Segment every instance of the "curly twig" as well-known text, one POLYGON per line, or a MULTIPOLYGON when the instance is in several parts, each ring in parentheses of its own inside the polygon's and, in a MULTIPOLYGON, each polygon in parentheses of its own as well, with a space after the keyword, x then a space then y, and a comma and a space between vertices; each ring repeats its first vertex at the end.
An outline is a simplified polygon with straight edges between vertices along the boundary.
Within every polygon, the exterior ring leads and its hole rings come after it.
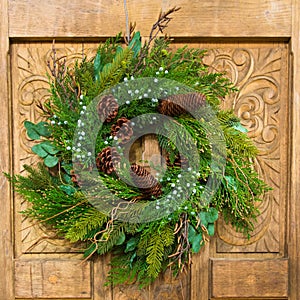
POLYGON ((141 71, 142 69, 138 70, 143 64, 152 43, 156 38, 159 33, 163 33, 166 28, 167 28, 168 24, 172 19, 170 16, 173 13, 181 9, 180 8, 175 6, 167 11, 168 12, 163 12, 161 11, 159 15, 158 20, 153 24, 150 32, 148 41, 146 42, 140 52, 139 57, 134 70, 133 73, 137 73, 137 70, 141 71))

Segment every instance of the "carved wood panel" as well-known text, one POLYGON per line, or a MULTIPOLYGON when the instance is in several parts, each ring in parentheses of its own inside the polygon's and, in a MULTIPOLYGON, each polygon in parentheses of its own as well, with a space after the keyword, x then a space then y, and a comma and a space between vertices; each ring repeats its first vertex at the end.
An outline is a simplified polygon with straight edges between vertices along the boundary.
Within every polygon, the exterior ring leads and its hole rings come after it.
POLYGON ((233 109, 240 118, 243 125, 248 129, 248 133, 259 150, 259 154, 255 162, 257 170, 263 179, 272 187, 272 191, 267 194, 258 206, 261 212, 250 239, 236 232, 232 227, 225 224, 221 219, 218 223, 218 229, 217 252, 249 252, 284 253, 284 238, 286 221, 287 173, 288 110, 287 61, 287 46, 283 44, 256 46, 247 45, 232 45, 222 48, 209 50, 205 60, 212 70, 224 71, 238 89, 237 93, 227 97, 224 102, 224 107, 233 109))
MULTIPOLYGON (((227 253, 246 252, 283 253, 286 221, 285 221, 287 189, 287 144, 288 134, 287 121, 288 115, 287 58, 287 49, 285 44, 245 45, 227 44, 225 48, 219 44, 196 44, 202 48, 211 48, 205 60, 212 70, 224 71, 240 90, 223 101, 225 107, 234 109, 261 152, 255 164, 262 177, 274 188, 258 206, 262 212, 255 229, 249 240, 221 221, 218 224, 218 237, 216 247, 216 253, 227 253)), ((39 44, 35 43, 12 45, 12 82, 14 121, 13 133, 14 137, 14 145, 13 149, 15 173, 23 172, 22 164, 34 164, 37 160, 30 150, 33 143, 26 135, 22 124, 26 119, 36 122, 39 118, 37 103, 43 101, 49 97, 47 72, 46 63, 49 58, 51 47, 50 43, 39 44)), ((32 226, 32 222, 22 217, 19 212, 27 205, 17 196, 15 202, 15 244, 17 257, 23 254, 32 256, 41 257, 58 257, 65 253, 64 257, 76 256, 78 251, 66 242, 53 237, 53 233, 39 225, 32 226)), ((163 299, 190 299, 191 278, 189 274, 183 274, 176 280, 171 280, 168 273, 149 288, 140 290, 135 286, 124 286, 117 288, 112 292, 102 287, 103 279, 99 279, 99 271, 108 270, 103 264, 108 262, 107 257, 95 266, 94 299, 163 299)), ((97 44, 56 44, 57 55, 66 58, 69 64, 82 57, 83 52, 90 56, 95 52, 97 44)))
MULTIPOLYGON (((49 96, 49 80, 47 67, 47 63, 50 59, 52 47, 50 43, 40 44, 34 44, 21 44, 12 46, 13 53, 12 57, 13 95, 14 125, 14 169, 15 173, 22 173, 24 164, 31 165, 37 163, 37 157, 31 151, 34 142, 27 137, 23 124, 26 119, 36 123, 42 118, 37 104, 44 102, 49 96)), ((17 197, 15 214, 16 228, 20 228, 16 232, 16 249, 18 254, 25 253, 79 252, 66 242, 55 237, 55 233, 50 231, 40 224, 34 224, 18 213, 25 208, 27 204, 21 199, 17 197)), ((90 57, 97 50, 97 45, 92 44, 83 46, 83 44, 56 44, 57 57, 66 59, 68 66, 74 64, 76 60, 80 60, 83 56, 83 51, 90 57)))

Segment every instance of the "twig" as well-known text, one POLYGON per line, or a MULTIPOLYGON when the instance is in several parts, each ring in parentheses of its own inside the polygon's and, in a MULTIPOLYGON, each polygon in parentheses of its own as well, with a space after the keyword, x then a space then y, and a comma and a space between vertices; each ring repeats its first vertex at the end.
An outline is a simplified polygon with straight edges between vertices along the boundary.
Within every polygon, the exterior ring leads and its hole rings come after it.
POLYGON ((138 73, 137 71, 139 70, 139 72, 143 69, 138 69, 143 65, 145 57, 147 56, 151 44, 156 38, 159 33, 164 33, 164 30, 168 27, 168 23, 173 19, 169 16, 173 13, 179 10, 181 8, 176 6, 166 11, 168 12, 160 12, 158 19, 152 26, 152 28, 150 32, 148 41, 144 44, 143 48, 141 49, 139 57, 135 67, 133 73, 138 73))

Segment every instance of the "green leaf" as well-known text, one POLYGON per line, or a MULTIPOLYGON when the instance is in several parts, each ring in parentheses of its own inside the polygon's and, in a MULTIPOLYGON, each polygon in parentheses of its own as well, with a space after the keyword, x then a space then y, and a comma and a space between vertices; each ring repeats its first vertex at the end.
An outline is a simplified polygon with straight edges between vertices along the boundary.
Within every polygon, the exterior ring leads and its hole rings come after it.
POLYGON ((45 158, 48 154, 53 155, 58 153, 59 151, 57 148, 48 141, 45 141, 40 143, 36 145, 35 145, 31 148, 33 152, 42 158, 45 158))
POLYGON ((212 236, 215 234, 215 228, 214 223, 209 223, 207 229, 209 235, 212 236))
POLYGON ((29 121, 25 121, 24 123, 25 129, 26 127, 28 137, 34 140, 36 140, 40 139, 41 136, 48 137, 51 135, 51 134, 48 127, 48 123, 43 121, 36 124, 33 123, 29 121))
POLYGON ((96 252, 97 248, 96 244, 94 243, 93 243, 85 250, 84 255, 84 257, 88 257, 89 256, 95 252, 96 252))
POLYGON ((191 245, 192 245, 192 250, 194 253, 198 253, 199 252, 201 247, 201 243, 203 239, 202 234, 202 230, 201 233, 199 233, 197 232, 193 225, 189 224, 188 229, 188 240, 191 245))
POLYGON ((36 129, 36 125, 33 123, 29 121, 25 121, 24 123, 25 129, 26 127, 28 137, 33 140, 35 140, 40 139, 40 135, 36 129))
POLYGON ((134 254, 131 256, 130 261, 130 265, 129 263, 131 270, 132 268, 132 264, 137 255, 135 251, 134 254))
POLYGON ((44 162, 46 166, 51 168, 52 167, 56 166, 59 161, 59 159, 55 156, 49 155, 49 154, 44 158, 44 162))
POLYGON ((58 153, 59 151, 59 149, 58 149, 48 141, 47 141, 40 143, 40 144, 44 150, 48 153, 53 155, 58 153))
POLYGON ((200 251, 201 247, 201 243, 203 239, 202 234, 202 233, 198 234, 194 237, 192 244, 192 250, 194 253, 198 253, 200 251))
POLYGON ((49 129, 49 124, 46 122, 42 122, 44 121, 37 123, 36 125, 36 129, 39 134, 44 137, 50 137, 51 133, 49 129))
POLYGON ((70 184, 72 181, 72 177, 71 176, 67 174, 63 174, 63 178, 66 183, 70 184))
POLYGON ((237 130, 243 133, 248 133, 248 130, 242 125, 240 124, 242 123, 237 122, 239 123, 235 123, 232 127, 237 130))
POLYGON ((134 53, 134 57, 136 57, 138 54, 141 48, 141 38, 140 33, 139 31, 135 33, 133 37, 128 46, 133 52, 134 53))
POLYGON ((207 227, 209 222, 207 220, 207 212, 203 211, 202 211, 199 213, 199 217, 201 221, 202 225, 205 225, 203 226, 207 227))
POLYGON ((191 244, 192 243, 197 233, 193 225, 189 224, 188 227, 188 240, 191 244))
POLYGON ((76 192, 76 190, 73 186, 67 185, 61 185, 58 187, 68 195, 71 196, 76 192))
POLYGON ((121 232, 119 237, 115 243, 115 245, 122 245, 124 242, 126 238, 126 236, 124 232, 121 232))
POLYGON ((210 223, 214 223, 218 218, 218 210, 212 207, 210 207, 207 213, 206 218, 207 222, 210 223))
POLYGON ((236 192, 237 190, 237 186, 235 178, 231 176, 224 176, 225 179, 229 187, 233 188, 236 192))
POLYGON ((34 145, 31 149, 34 153, 38 155, 39 157, 44 158, 48 155, 48 152, 43 148, 41 144, 36 144, 38 145, 34 145))
POLYGON ((102 70, 103 73, 107 72, 112 65, 112 63, 108 63, 106 64, 105 64, 102 70))
POLYGON ((124 251, 126 253, 130 252, 128 251, 133 251, 136 247, 138 245, 139 239, 135 237, 133 237, 129 239, 126 245, 126 247, 124 251))

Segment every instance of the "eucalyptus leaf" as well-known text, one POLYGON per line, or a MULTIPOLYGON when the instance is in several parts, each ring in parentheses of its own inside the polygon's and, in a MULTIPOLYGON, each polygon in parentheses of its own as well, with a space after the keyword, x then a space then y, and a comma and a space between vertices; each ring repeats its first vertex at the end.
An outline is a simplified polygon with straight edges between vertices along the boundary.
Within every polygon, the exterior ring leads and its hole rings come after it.
POLYGON ((124 242, 126 238, 126 236, 124 232, 121 232, 121 233, 115 244, 116 245, 122 245, 124 242))
POLYGON ((41 144, 36 144, 38 145, 34 145, 31 149, 34 153, 38 155, 39 157, 44 158, 48 155, 48 153, 43 147, 41 144))
POLYGON ((214 223, 218 218, 218 210, 212 207, 210 207, 206 215, 206 219, 208 223, 214 223))
POLYGON ((124 252, 127 253, 130 251, 133 251, 136 247, 138 243, 139 239, 135 237, 131 237, 133 238, 130 238, 126 244, 126 248, 125 248, 124 252))
POLYGON ((49 129, 49 124, 46 122, 42 122, 44 121, 37 123, 35 126, 37 131, 41 136, 46 137, 50 137, 51 133, 49 129))
POLYGON ((49 154, 44 158, 44 162, 46 166, 51 168, 52 167, 56 166, 59 161, 59 159, 55 156, 53 156, 49 154))
POLYGON ((215 227, 214 223, 209 223, 207 229, 209 235, 212 236, 215 234, 215 227))
POLYGON ((45 141, 41 143, 38 145, 42 145, 40 146, 48 153, 52 155, 57 154, 59 151, 59 149, 58 149, 52 144, 48 141, 45 141))
POLYGON ((29 121, 25 121, 24 123, 25 129, 26 127, 28 137, 33 140, 37 140, 40 139, 40 135, 36 129, 36 128, 35 124, 29 121))
POLYGON ((76 191, 76 190, 73 186, 67 185, 61 185, 59 186, 61 190, 65 192, 67 195, 72 196, 76 191))
POLYGON ((232 188, 236 191, 237 191, 237 184, 235 178, 231 176, 224 176, 225 179, 227 184, 228 184, 228 186, 232 188))
POLYGON ((136 57, 138 54, 141 48, 141 38, 140 33, 139 31, 135 33, 133 37, 128 46, 133 52, 134 53, 134 57, 136 57))
POLYGON ((208 223, 207 216, 207 212, 203 211, 202 210, 199 214, 199 217, 203 226, 207 227, 209 222, 208 223))
POLYGON ((196 230, 193 225, 189 224, 188 227, 188 240, 191 244, 192 243, 197 233, 196 230))
POLYGON ((239 123, 235 123, 232 127, 237 130, 243 133, 248 133, 248 131, 242 124, 238 122, 239 123))
POLYGON ((200 251, 201 247, 201 243, 203 239, 202 234, 202 233, 198 234, 194 237, 192 244, 192 250, 194 253, 198 253, 200 251))
POLYGON ((132 264, 134 260, 137 256, 137 254, 138 253, 134 252, 130 259, 130 265, 129 263, 131 270, 132 268, 132 264))
POLYGON ((45 137, 49 137, 51 134, 48 127, 48 123, 43 121, 36 124, 33 123, 29 121, 25 121, 24 123, 25 129, 26 127, 28 137, 34 140, 37 140, 41 138, 41 136, 45 137))

